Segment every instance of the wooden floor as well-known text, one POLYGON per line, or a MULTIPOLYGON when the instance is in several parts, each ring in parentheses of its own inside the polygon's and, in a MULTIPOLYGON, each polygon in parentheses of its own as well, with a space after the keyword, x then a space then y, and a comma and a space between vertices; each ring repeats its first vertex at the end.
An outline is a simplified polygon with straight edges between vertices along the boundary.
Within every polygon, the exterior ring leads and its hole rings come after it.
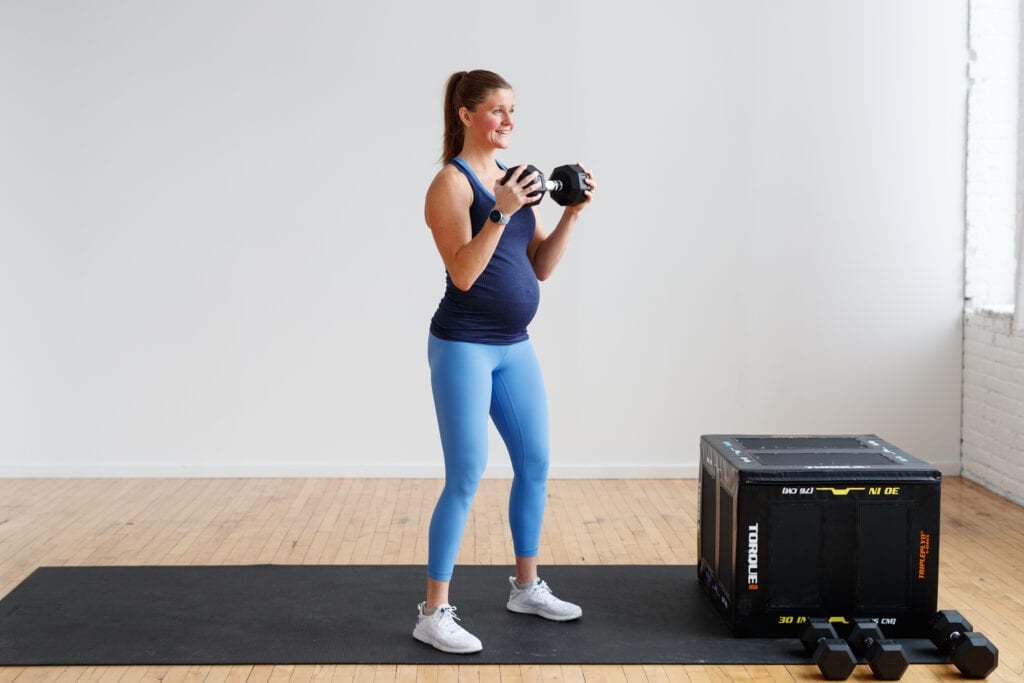
MULTIPOLYGON (((425 530, 441 484, 435 480, 362 479, 20 480, 0 480, 0 594, 5 594, 39 566, 175 564, 213 565, 266 563, 323 564, 365 563, 426 564, 425 530)), ((696 564, 696 482, 692 480, 556 480, 549 483, 549 501, 542 543, 542 564, 696 564)), ((678 681, 790 681, 821 680, 815 666, 307 666, 0 668, 0 681, 243 681, 339 681, 361 683, 556 683, 666 683, 678 681)), ((1024 681, 1024 510, 967 481, 949 477, 943 481, 943 524, 941 535, 939 608, 959 608, 999 646, 1001 662, 991 681, 1024 681)), ((476 500, 459 559, 462 564, 509 564, 513 561, 506 511, 509 482, 485 479, 476 500)), ((911 666, 904 681, 961 680, 952 666, 911 666)), ((852 680, 873 680, 867 667, 859 667, 852 680)))

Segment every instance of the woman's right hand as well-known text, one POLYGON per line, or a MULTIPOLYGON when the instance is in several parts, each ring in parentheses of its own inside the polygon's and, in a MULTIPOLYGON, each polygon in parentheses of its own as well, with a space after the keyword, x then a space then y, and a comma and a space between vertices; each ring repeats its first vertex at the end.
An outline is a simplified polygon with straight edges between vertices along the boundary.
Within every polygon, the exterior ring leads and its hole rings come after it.
POLYGON ((503 178, 497 180, 494 186, 495 206, 501 213, 510 216, 534 199, 527 196, 536 189, 531 186, 538 180, 539 172, 535 171, 520 177, 521 170, 527 165, 523 164, 510 169, 514 172, 507 182, 503 182, 503 178))

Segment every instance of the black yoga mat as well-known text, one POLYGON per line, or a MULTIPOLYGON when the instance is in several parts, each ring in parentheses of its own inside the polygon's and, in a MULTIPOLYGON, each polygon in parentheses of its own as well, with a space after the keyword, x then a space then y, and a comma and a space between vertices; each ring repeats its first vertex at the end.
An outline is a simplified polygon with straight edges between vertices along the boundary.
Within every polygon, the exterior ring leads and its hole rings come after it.
MULTIPOLYGON (((509 568, 502 566, 459 566, 452 584, 452 598, 463 625, 483 641, 484 651, 473 655, 448 655, 416 641, 411 634, 426 581, 423 566, 298 566, 264 565, 252 566, 40 567, 0 602, 0 665, 295 664, 570 663, 574 664, 687 663, 787 664, 809 662, 796 639, 735 639, 698 585, 694 566, 548 566, 541 573, 559 596, 581 604, 585 614, 577 622, 559 623, 506 611, 509 568)), ((925 640, 905 640, 909 660, 916 663, 946 661, 925 640)))

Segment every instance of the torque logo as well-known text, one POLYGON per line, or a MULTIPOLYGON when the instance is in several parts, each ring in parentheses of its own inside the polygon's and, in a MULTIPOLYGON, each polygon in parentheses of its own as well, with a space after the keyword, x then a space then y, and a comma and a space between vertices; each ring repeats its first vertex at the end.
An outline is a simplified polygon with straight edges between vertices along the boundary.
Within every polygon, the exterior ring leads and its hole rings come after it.
POLYGON ((748 526, 747 571, 748 590, 754 591, 758 590, 758 565, 759 543, 759 524, 755 523, 748 526))

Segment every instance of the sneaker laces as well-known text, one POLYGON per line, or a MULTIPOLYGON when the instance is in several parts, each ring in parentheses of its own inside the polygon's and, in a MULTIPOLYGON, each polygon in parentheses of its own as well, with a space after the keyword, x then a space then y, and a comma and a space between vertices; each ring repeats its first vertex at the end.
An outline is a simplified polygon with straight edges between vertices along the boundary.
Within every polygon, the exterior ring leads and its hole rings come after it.
POLYGON ((537 579, 534 584, 526 589, 531 596, 544 602, 559 601, 545 581, 537 579))
POLYGON ((448 634, 454 633, 465 630, 455 622, 461 620, 456 614, 456 606, 447 605, 437 608, 439 614, 437 620, 438 626, 448 634))

